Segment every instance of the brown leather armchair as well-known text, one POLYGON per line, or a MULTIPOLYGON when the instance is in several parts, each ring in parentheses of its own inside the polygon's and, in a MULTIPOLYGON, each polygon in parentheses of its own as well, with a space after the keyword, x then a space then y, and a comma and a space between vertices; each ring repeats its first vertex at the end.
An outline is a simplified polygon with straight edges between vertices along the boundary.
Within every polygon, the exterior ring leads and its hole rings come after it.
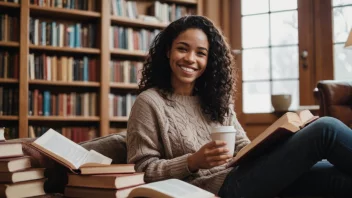
POLYGON ((352 128, 352 81, 341 81, 329 80, 325 80, 319 82, 317 86, 319 94, 320 112, 319 111, 320 116, 329 116, 334 117, 340 120, 350 127, 352 128))

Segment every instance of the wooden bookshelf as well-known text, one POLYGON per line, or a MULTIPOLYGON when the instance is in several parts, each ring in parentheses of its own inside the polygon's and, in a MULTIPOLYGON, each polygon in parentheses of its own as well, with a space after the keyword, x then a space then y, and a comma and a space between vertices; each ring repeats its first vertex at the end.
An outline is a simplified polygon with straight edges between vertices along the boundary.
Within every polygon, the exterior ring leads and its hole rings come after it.
POLYGON ((20 4, 9 2, 0 2, 0 7, 9 8, 20 8, 20 4))
POLYGON ((123 49, 113 49, 110 51, 112 55, 115 55, 126 56, 140 58, 145 58, 147 54, 147 52, 135 50, 136 51, 132 51, 123 49))
POLYGON ((98 18, 102 15, 100 13, 91 11, 87 11, 72 9, 59 8, 47 7, 43 7, 35 5, 30 5, 30 11, 37 14, 42 15, 51 15, 55 14, 56 17, 63 17, 61 16, 70 17, 79 17, 94 18, 98 18))
POLYGON ((29 84, 41 85, 56 86, 66 86, 83 87, 99 87, 100 85, 100 83, 98 82, 92 82, 74 81, 70 82, 60 81, 56 81, 38 80, 29 80, 29 84))
POLYGON ((115 82, 111 82, 110 85, 111 88, 127 89, 138 89, 138 84, 131 83, 127 84, 129 83, 121 83, 115 82))
POLYGON ((197 5, 198 1, 199 0, 164 0, 161 2, 172 3, 180 4, 191 5, 197 5))
MULTIPOLYGON (((0 11, 12 12, 19 17, 19 42, 10 42, 0 41, 0 48, 7 50, 17 50, 19 54, 19 79, 0 79, 0 83, 4 88, 9 87, 18 87, 19 97, 18 105, 19 115, 0 116, 0 120, 12 122, 18 121, 19 138, 28 137, 29 125, 35 123, 41 123, 47 127, 68 126, 82 125, 92 127, 97 127, 99 132, 98 136, 104 136, 109 134, 109 129, 118 125, 125 125, 129 117, 110 117, 109 110, 109 94, 116 96, 135 93, 138 88, 138 84, 128 83, 118 83, 110 82, 110 60, 143 61, 147 55, 147 51, 136 50, 132 51, 124 49, 111 49, 110 32, 111 26, 120 26, 126 28, 130 27, 134 30, 145 29, 149 31, 165 29, 166 24, 162 23, 156 23, 143 21, 139 19, 132 19, 125 17, 111 15, 111 4, 110 0, 88 0, 97 2, 96 11, 86 11, 82 10, 48 7, 42 7, 35 5, 30 5, 30 0, 21 0, 20 4, 4 2, 0 2, 0 11), (30 59, 29 53, 45 54, 48 56, 70 56, 80 60, 85 56, 97 60, 93 70, 97 75, 98 82, 69 81, 71 82, 61 81, 31 80, 28 76, 29 63, 30 59), (29 116, 29 107, 32 107, 29 100, 29 93, 32 88, 38 89, 40 92, 45 91, 61 93, 66 93, 67 91, 80 93, 86 90, 97 94, 97 99, 96 116, 29 116), (60 47, 36 45, 32 44, 30 40, 30 30, 31 24, 29 24, 30 18, 48 21, 56 21, 64 24, 68 23, 72 24, 81 23, 82 27, 86 24, 93 24, 96 37, 95 48, 80 48, 60 47)), ((170 4, 174 3, 178 5, 196 9, 197 13, 201 16, 203 7, 203 0, 161 0, 161 2, 170 4)), ((139 15, 148 15, 148 8, 154 4, 155 0, 141 1, 136 1, 139 15)))
POLYGON ((28 120, 33 121, 62 121, 79 122, 95 122, 100 121, 100 118, 97 116, 91 116, 87 117, 81 116, 28 116, 28 120))
POLYGON ((5 83, 8 84, 14 84, 19 82, 18 79, 6 78, 0 78, 0 83, 5 84, 5 83))
POLYGON ((20 43, 19 45, 19 42, 7 41, 0 41, 0 46, 3 47, 19 47, 20 43))
POLYGON ((158 23, 148 22, 140 20, 130 19, 126 17, 112 16, 111 17, 111 23, 114 24, 129 26, 135 27, 146 28, 153 28, 162 29, 166 27, 167 25, 168 24, 158 23))
POLYGON ((1 117, 0 115, 0 120, 7 120, 11 121, 14 120, 18 120, 19 118, 19 116, 12 116, 2 115, 1 117))
POLYGON ((100 50, 99 49, 91 48, 79 48, 63 47, 45 46, 39 46, 31 44, 30 43, 29 49, 34 50, 50 51, 55 52, 65 52, 69 53, 92 54, 99 54, 100 52, 100 50))
POLYGON ((124 117, 114 117, 110 118, 110 121, 113 122, 127 122, 128 121, 128 117, 126 116, 122 116, 124 117))

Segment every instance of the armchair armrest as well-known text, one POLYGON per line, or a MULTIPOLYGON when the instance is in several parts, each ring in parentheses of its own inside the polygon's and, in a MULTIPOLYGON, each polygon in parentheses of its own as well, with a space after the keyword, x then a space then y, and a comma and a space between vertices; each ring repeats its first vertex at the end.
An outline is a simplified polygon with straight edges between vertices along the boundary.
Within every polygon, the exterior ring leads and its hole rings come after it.
POLYGON ((337 118, 343 122, 348 125, 352 125, 352 81, 343 81, 325 80, 318 83, 317 87, 319 91, 320 113, 321 116, 329 116, 337 118))

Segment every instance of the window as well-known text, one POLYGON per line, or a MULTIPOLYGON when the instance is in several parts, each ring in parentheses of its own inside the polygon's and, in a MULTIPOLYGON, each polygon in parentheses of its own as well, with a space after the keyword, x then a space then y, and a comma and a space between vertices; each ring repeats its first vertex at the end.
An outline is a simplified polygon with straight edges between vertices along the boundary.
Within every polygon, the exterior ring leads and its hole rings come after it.
POLYGON ((243 102, 243 113, 265 113, 272 112, 271 99, 272 94, 292 94, 292 101, 290 109, 297 109, 299 105, 299 38, 297 0, 241 0, 242 14, 242 70, 243 92, 242 96, 243 102))
POLYGON ((333 44, 334 54, 334 79, 339 80, 343 80, 352 79, 352 50, 345 49, 344 46, 350 31, 352 27, 352 0, 332 0, 333 18, 333 38, 334 46, 333 44))

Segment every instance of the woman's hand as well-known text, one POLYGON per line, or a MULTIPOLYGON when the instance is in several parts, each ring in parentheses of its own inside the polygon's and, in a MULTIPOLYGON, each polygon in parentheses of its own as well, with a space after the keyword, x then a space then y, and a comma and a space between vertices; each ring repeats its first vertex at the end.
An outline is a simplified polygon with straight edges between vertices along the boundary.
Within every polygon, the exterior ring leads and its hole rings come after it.
POLYGON ((218 141, 212 141, 208 143, 203 146, 195 153, 188 157, 188 166, 190 171, 193 172, 197 171, 199 169, 209 169, 213 167, 225 164, 228 160, 232 158, 232 156, 227 154, 228 150, 228 149, 224 147, 227 143, 224 141, 220 141, 216 140, 218 141))

